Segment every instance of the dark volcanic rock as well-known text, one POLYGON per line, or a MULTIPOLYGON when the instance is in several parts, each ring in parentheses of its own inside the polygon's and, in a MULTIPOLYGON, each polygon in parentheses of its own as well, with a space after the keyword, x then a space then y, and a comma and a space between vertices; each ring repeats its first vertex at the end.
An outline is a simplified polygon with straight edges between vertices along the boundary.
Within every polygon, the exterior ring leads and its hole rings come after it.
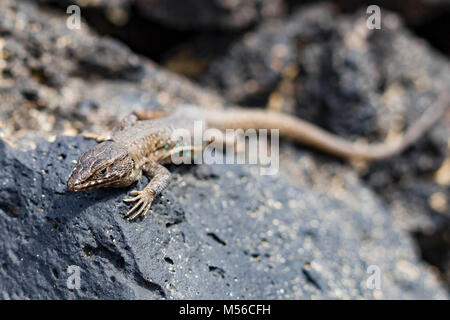
POLYGON ((440 16, 444 16, 450 14, 450 3, 445 0, 410 0, 406 1, 402 0, 379 0, 375 1, 371 0, 334 0, 333 2, 338 3, 344 10, 352 10, 357 9, 371 5, 377 5, 384 9, 394 10, 400 13, 406 22, 410 25, 416 26, 425 24, 439 18, 440 16))
POLYGON ((246 298, 428 298, 447 298, 436 281, 417 259, 408 236, 397 229, 389 213, 366 188, 355 185, 355 191, 365 204, 356 210, 343 202, 323 194, 292 186, 283 177, 261 177, 256 167, 234 166, 205 166, 173 167, 174 178, 168 189, 153 203, 151 215, 132 224, 121 217, 128 207, 121 201, 132 187, 142 188, 146 179, 127 189, 109 189, 79 193, 69 192, 64 185, 74 163, 82 151, 95 143, 78 138, 59 137, 54 143, 41 143, 36 150, 25 153, 15 150, 0 140, 0 165, 2 172, 0 179, 0 294, 3 299, 34 298, 143 298, 147 299, 246 298), (366 284, 369 275, 366 271, 371 264, 381 269, 382 290, 368 290, 366 284), (81 271, 81 289, 67 289, 68 266, 79 266, 81 271))
MULTIPOLYGON (((450 90, 450 66, 447 59, 430 50, 424 42, 414 37, 405 29, 397 16, 384 10, 381 30, 369 30, 366 26, 366 13, 362 12, 349 16, 340 16, 330 5, 313 5, 300 8, 290 19, 262 24, 256 31, 250 32, 231 48, 224 58, 212 65, 202 82, 207 86, 211 86, 218 90, 234 103, 260 105, 267 103, 270 109, 282 109, 314 122, 340 135, 353 139, 370 136, 372 140, 380 140, 389 135, 395 135, 418 119, 420 115, 439 94, 450 90)), ((394 161, 377 165, 375 175, 368 179, 380 190, 388 190, 388 185, 396 179, 411 186, 420 182, 410 178, 422 174, 428 175, 438 170, 445 156, 449 131, 448 120, 444 119, 404 157, 397 157, 394 161)), ((437 187, 446 192, 446 186, 437 187)), ((386 195, 393 194, 391 189, 386 195)))
MULTIPOLYGON (((287 19, 263 23, 255 30, 247 33, 222 58, 211 65, 210 70, 203 78, 204 85, 213 87, 234 103, 257 105, 267 105, 270 109, 287 111, 314 122, 340 135, 354 140, 362 137, 375 142, 397 134, 415 122, 433 99, 442 93, 450 91, 450 66, 448 60, 434 51, 422 40, 412 35, 404 26, 398 16, 383 9, 381 30, 369 30, 366 26, 366 11, 342 16, 333 6, 322 4, 301 7, 287 19)), ((434 236, 434 232, 445 235, 450 225, 449 171, 447 147, 450 130, 449 118, 444 116, 440 122, 404 154, 393 159, 373 165, 361 175, 392 207, 395 214, 406 229, 434 236)), ((448 242, 443 241, 441 248, 447 248, 444 256, 448 256, 448 242)), ((429 252, 423 247, 425 256, 440 254, 429 252)), ((308 175, 314 175, 318 171, 315 167, 308 175)), ((313 183, 305 185, 314 189, 313 183)), ((438 240, 445 237, 433 236, 438 240)), ((293 166, 298 162, 294 157, 293 166)), ((444 261, 440 265, 449 265, 444 261)))
MULTIPOLYGON (((34 298, 304 298, 447 298, 433 276, 416 256, 413 244, 389 211, 349 168, 330 161, 330 157, 314 158, 302 149, 284 145, 282 151, 289 164, 283 171, 291 174, 289 178, 260 176, 256 168, 241 166, 211 166, 171 167, 173 180, 169 187, 153 204, 152 213, 142 220, 130 224, 121 217, 129 206, 122 202, 128 190, 145 186, 147 177, 128 189, 109 189, 79 193, 68 192, 65 183, 78 156, 96 142, 78 138, 58 136, 53 143, 43 139, 62 133, 75 134, 82 130, 101 129, 132 110, 147 108, 173 108, 181 103, 193 103, 208 107, 223 106, 222 98, 135 55, 125 46, 113 40, 96 36, 84 23, 81 30, 66 29, 64 14, 42 11, 28 1, 2 0, 0 8, 0 101, 0 150, 0 296, 5 299, 34 298), (312 179, 325 168, 330 172, 350 176, 342 186, 336 177, 318 177, 315 185, 338 186, 332 190, 292 184, 294 169, 303 170, 312 179), (379 266, 382 278, 381 290, 368 290, 366 284, 369 275, 366 271, 369 265, 379 266), (68 266, 78 266, 81 270, 81 289, 68 289, 68 266), (31 148, 28 152, 19 151, 26 141, 31 148)), ((330 17, 328 9, 319 9, 309 18, 312 22, 321 15, 330 17)), ((441 64, 436 64, 436 80, 445 69, 441 64)), ((321 28, 316 25, 311 36, 320 38, 321 28)), ((296 52, 287 51, 287 61, 295 61, 296 52)), ((283 57, 284 49, 277 46, 273 54, 283 57)), ((319 72, 307 70, 311 83, 319 72)), ((338 96, 343 85, 325 97, 338 96)), ((363 81, 368 71, 355 72, 363 81)), ((326 29, 333 24, 323 20, 326 29)), ((295 80, 297 74, 286 72, 295 80)), ((282 41, 290 43, 289 36, 282 41)))
POLYGON ((246 28, 255 23, 268 18, 278 17, 284 13, 284 0, 185 0, 181 1, 175 0, 103 0, 83 3, 83 2, 72 0, 35 0, 41 3, 56 5, 62 7, 74 4, 79 5, 82 9, 99 10, 113 23, 120 25, 127 22, 130 17, 133 6, 140 14, 150 20, 160 23, 169 27, 180 29, 217 29, 234 30, 246 28))
POLYGON ((391 123, 403 113, 407 114, 406 124, 411 123, 428 105, 431 99, 440 93, 450 90, 450 66, 445 58, 430 50, 426 43, 414 37, 404 27, 399 17, 387 11, 383 12, 381 30, 369 30, 366 25, 367 14, 363 11, 349 16, 340 15, 334 7, 328 4, 302 6, 289 18, 262 23, 255 31, 248 32, 218 61, 211 66, 201 83, 219 90, 230 102, 261 106, 267 102, 269 108, 286 110, 316 122, 341 135, 385 135, 394 124, 401 127, 402 123, 391 123))

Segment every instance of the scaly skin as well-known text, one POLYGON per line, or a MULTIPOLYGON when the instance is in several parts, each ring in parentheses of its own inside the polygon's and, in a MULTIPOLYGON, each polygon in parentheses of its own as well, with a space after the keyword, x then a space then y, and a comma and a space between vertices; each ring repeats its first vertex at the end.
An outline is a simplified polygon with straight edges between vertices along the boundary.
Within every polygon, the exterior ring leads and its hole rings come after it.
POLYGON ((83 154, 78 161, 67 183, 67 187, 73 191, 79 191, 110 186, 115 187, 125 187, 139 180, 143 173, 153 177, 149 184, 142 190, 131 190, 132 198, 123 200, 127 202, 138 202, 124 215, 130 220, 147 214, 154 198, 166 188, 170 180, 170 173, 162 164, 171 160, 171 155, 184 151, 194 151, 193 144, 181 147, 180 142, 171 140, 172 132, 177 129, 188 129, 193 135, 194 121, 204 121, 203 128, 232 129, 280 129, 280 135, 333 155, 347 159, 357 159, 369 161, 381 160, 400 153, 416 140, 437 120, 442 116, 449 104, 448 95, 443 95, 421 117, 402 137, 391 143, 370 144, 362 147, 325 131, 312 124, 288 115, 275 112, 234 108, 221 111, 211 111, 192 106, 183 106, 164 118, 160 111, 143 111, 125 118, 110 136, 90 136, 104 141, 83 154))

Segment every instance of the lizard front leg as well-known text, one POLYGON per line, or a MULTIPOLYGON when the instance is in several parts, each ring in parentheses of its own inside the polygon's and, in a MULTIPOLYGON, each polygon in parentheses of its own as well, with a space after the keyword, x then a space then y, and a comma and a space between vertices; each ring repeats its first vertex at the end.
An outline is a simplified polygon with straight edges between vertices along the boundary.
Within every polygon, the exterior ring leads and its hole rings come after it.
POLYGON ((171 175, 168 169, 154 161, 149 161, 144 165, 143 170, 146 175, 151 175, 153 177, 146 187, 142 191, 134 190, 129 193, 136 196, 129 199, 124 199, 125 202, 131 202, 138 201, 125 215, 130 221, 141 215, 144 217, 148 212, 153 201, 155 197, 161 193, 167 186, 170 180, 171 175), (140 209, 135 212, 138 208, 140 209))

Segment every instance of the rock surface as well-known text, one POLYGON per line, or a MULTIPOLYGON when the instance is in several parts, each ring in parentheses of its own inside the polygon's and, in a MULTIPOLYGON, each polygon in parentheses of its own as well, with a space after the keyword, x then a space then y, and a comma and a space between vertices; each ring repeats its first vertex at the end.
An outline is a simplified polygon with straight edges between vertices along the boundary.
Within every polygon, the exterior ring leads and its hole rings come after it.
MULTIPOLYGON (((225 53, 224 57, 212 64, 208 73, 204 75, 203 84, 220 92, 230 101, 240 104, 261 106, 267 102, 269 108, 291 112, 322 125, 333 132, 351 137, 357 135, 385 136, 391 127, 405 126, 413 122, 428 105, 433 97, 450 90, 450 67, 447 59, 432 51, 426 43, 412 36, 398 16, 385 10, 383 14, 383 28, 371 30, 366 27, 366 13, 362 11, 351 15, 342 15, 330 4, 304 6, 287 19, 272 20, 261 24, 256 30, 248 32, 225 53), (401 113, 407 114, 406 124, 393 123, 401 113)), ((445 145, 447 139, 441 139, 445 145)))

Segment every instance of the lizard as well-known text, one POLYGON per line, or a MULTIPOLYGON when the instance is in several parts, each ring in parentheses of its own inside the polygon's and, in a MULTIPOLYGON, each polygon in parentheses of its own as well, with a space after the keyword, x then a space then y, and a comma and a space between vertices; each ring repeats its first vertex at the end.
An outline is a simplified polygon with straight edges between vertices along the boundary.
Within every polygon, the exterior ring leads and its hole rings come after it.
POLYGON ((236 107, 219 110, 210 110, 192 105, 181 106, 168 115, 161 111, 143 110, 144 112, 136 112, 124 118, 109 136, 86 135, 90 138, 96 138, 100 143, 82 154, 79 158, 67 182, 68 190, 79 191, 105 187, 126 187, 138 181, 143 174, 153 177, 144 189, 131 191, 132 198, 123 199, 127 202, 136 202, 124 217, 131 221, 140 216, 144 217, 149 211, 154 199, 168 186, 171 174, 164 164, 171 161, 171 155, 184 151, 195 150, 193 145, 180 147, 179 141, 171 137, 175 129, 193 130, 194 121, 204 121, 205 128, 226 129, 279 129, 280 136, 347 160, 357 159, 370 162, 388 158, 400 153, 412 144, 442 116, 449 104, 449 98, 444 95, 445 99, 437 99, 405 133, 393 141, 373 143, 362 146, 333 134, 313 124, 291 115, 279 112, 260 109, 249 109, 236 107))

